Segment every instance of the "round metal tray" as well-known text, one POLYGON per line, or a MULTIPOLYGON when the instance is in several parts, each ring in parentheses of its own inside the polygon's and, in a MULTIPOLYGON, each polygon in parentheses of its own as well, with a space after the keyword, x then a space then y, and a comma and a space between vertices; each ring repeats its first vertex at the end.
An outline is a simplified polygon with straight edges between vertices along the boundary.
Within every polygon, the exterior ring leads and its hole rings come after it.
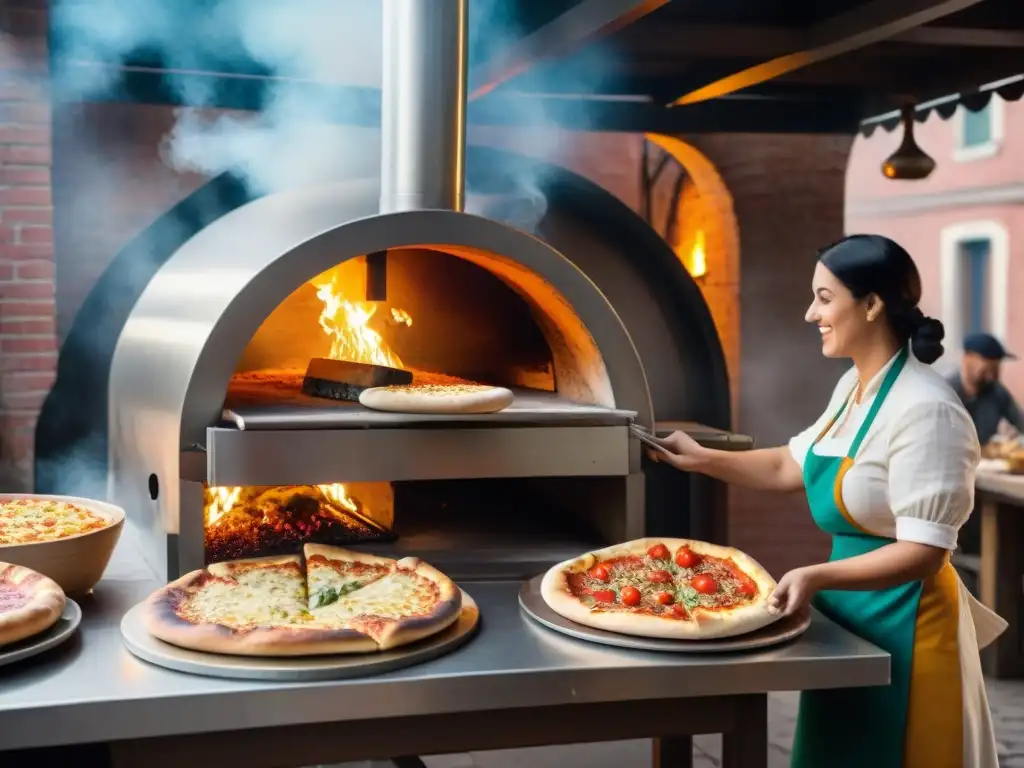
POLYGON ((781 619, 768 626, 745 635, 719 639, 696 641, 673 640, 626 635, 588 627, 568 620, 552 610, 543 599, 540 588, 543 578, 543 574, 525 583, 519 594, 519 602, 522 609, 531 618, 550 629, 581 640, 636 650, 682 653, 716 653, 748 651, 772 646, 792 640, 804 633, 810 625, 811 619, 810 612, 781 619))
POLYGON ((10 645, 0 647, 0 666, 5 666, 42 653, 68 640, 77 629, 82 619, 82 610, 72 599, 66 599, 63 613, 56 623, 43 632, 10 645))
POLYGON ((180 648, 152 637, 142 623, 142 603, 130 609, 121 622, 122 637, 129 651, 145 661, 180 672, 220 678, 300 682, 353 678, 381 674, 431 660, 454 650, 470 639, 478 626, 480 614, 475 601, 463 590, 461 615, 456 622, 444 631, 416 643, 386 652, 302 657, 254 657, 213 654, 180 648))

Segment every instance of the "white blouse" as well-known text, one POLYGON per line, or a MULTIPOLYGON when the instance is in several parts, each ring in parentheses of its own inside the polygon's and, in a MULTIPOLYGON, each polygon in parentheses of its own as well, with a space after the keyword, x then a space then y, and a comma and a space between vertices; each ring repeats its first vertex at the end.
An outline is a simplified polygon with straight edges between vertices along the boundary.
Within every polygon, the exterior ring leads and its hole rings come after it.
MULTIPOLYGON (((842 497, 848 513, 859 526, 879 536, 956 550, 958 531, 973 509, 975 472, 981 455, 976 429, 957 395, 937 372, 911 355, 880 408, 842 483, 842 497)), ((791 439, 788 448, 802 469, 808 449, 848 397, 847 407, 827 435, 812 448, 817 456, 845 456, 870 407, 888 370, 895 361, 895 356, 869 383, 857 405, 851 397, 857 381, 855 368, 841 378, 824 413, 814 424, 791 439)))

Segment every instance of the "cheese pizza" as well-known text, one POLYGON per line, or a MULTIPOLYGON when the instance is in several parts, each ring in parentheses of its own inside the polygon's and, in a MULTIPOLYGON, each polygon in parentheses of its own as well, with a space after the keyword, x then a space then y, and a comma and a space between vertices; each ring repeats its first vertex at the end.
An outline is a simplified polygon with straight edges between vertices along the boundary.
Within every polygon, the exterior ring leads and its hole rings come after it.
POLYGON ((475 384, 414 384, 366 388, 359 396, 359 401, 364 407, 375 410, 405 413, 430 414, 486 414, 498 412, 510 406, 514 400, 514 394, 506 388, 475 384))
POLYGON ((161 640, 182 647, 223 654, 263 656, 292 656, 368 652, 391 649, 438 633, 456 621, 462 608, 461 591, 448 577, 416 558, 405 558, 398 561, 320 544, 305 544, 304 559, 296 555, 223 562, 186 575, 156 592, 146 602, 144 620, 149 633, 161 640))
POLYGON ((51 579, 26 567, 0 562, 0 646, 17 642, 43 632, 57 622, 65 608, 65 596, 63 590, 51 579))
POLYGON ((110 520, 81 506, 57 499, 36 498, 32 499, 17 499, 0 502, 0 547, 21 545, 56 540, 87 533, 107 527, 111 524, 110 520))
POLYGON ((758 630, 779 618, 767 609, 767 599, 777 586, 773 578, 754 560, 736 549, 698 541, 674 539, 641 539, 596 551, 552 567, 542 580, 541 595, 550 608, 562 616, 583 625, 624 634, 670 639, 693 640, 724 638, 758 630))

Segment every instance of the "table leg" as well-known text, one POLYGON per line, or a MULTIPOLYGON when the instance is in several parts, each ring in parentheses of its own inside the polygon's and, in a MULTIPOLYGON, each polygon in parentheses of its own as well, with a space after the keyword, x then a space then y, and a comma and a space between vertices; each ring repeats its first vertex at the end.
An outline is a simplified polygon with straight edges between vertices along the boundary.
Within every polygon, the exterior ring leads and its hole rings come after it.
POLYGON ((979 583, 982 602, 1002 616, 1009 624, 1002 636, 982 653, 984 672, 995 678, 1024 678, 1024 651, 1021 634, 1021 616, 1024 599, 1024 554, 1020 548, 1024 527, 1020 511, 1004 506, 994 499, 983 498, 980 506, 981 516, 981 561, 979 583))
POLYGON ((768 768, 768 737, 767 694, 757 694, 742 697, 735 728, 723 734, 723 755, 722 768, 768 768))
POLYGON ((670 738, 653 739, 652 748, 652 768, 692 768, 693 760, 693 753, 692 736, 674 736, 670 738))

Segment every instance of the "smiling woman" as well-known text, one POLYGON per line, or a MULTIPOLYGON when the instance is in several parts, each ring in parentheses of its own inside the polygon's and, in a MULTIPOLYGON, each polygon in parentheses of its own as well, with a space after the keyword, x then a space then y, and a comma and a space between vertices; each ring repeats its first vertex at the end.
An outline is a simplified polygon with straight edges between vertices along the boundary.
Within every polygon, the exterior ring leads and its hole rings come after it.
POLYGON ((974 426, 955 393, 929 365, 942 354, 943 325, 920 312, 921 283, 911 256, 895 242, 877 235, 855 235, 821 250, 812 281, 813 300, 804 318, 820 328, 824 356, 851 359, 854 366, 841 378, 822 417, 782 447, 734 454, 702 448, 678 433, 663 442, 673 455, 653 454, 675 466, 748 487, 786 491, 805 489, 814 522, 833 539, 830 562, 798 569, 783 576, 769 603, 787 615, 811 602, 826 615, 892 654, 890 686, 803 694, 794 750, 793 768, 859 768, 868 764, 877 768, 995 768, 998 764, 978 652, 1002 632, 1006 623, 971 598, 949 562, 960 529, 972 510, 975 469, 981 454, 974 426))

